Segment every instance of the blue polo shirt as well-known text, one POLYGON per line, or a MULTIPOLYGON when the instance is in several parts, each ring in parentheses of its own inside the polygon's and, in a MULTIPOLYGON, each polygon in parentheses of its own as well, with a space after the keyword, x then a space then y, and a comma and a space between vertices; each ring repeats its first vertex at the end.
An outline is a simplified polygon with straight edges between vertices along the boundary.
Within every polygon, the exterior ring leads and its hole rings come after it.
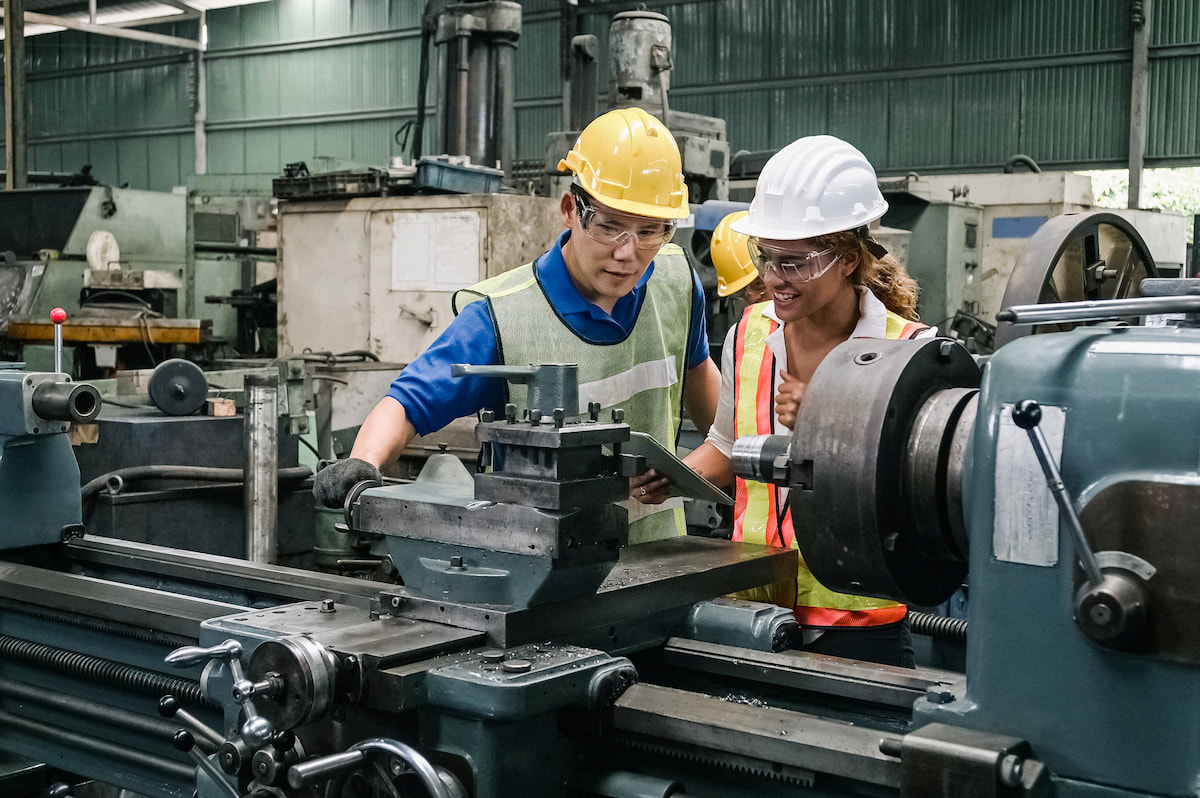
MULTIPOLYGON (((502 365, 494 327, 487 301, 475 301, 466 306, 428 349, 406 367, 391 385, 388 395, 401 403, 418 434, 425 435, 435 432, 459 417, 474 415, 480 409, 489 408, 502 415, 507 394, 505 381, 499 378, 451 377, 450 368, 452 364, 502 365)), ((652 262, 640 281, 631 292, 618 300, 611 315, 583 297, 571 281, 561 250, 571 233, 566 230, 551 249, 538 258, 535 265, 537 279, 549 301, 567 326, 584 340, 597 344, 616 343, 628 336, 637 320, 654 267, 652 262)), ((704 310, 705 300, 698 277, 693 273, 692 322, 688 337, 687 370, 702 364, 709 356, 704 310)))

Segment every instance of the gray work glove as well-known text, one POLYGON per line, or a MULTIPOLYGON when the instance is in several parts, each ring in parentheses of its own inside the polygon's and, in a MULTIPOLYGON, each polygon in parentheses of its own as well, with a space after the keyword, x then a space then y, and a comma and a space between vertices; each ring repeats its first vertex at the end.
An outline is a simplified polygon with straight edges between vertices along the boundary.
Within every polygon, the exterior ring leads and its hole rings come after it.
POLYGON ((339 509, 344 506, 345 499, 350 490, 361 481, 370 480, 382 483, 382 475, 377 467, 361 459, 351 458, 330 463, 316 474, 312 492, 315 498, 325 507, 339 509))

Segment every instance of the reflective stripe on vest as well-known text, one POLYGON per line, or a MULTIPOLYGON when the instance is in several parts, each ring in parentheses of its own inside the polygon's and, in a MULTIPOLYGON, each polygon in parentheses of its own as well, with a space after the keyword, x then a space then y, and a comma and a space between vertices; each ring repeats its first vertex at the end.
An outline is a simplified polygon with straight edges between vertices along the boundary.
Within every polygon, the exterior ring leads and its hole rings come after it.
MULTIPOLYGON (((655 255, 653 276, 647 281, 643 302, 631 333, 623 340, 599 345, 583 340, 563 322, 538 283, 533 264, 527 264, 458 293, 455 299, 456 308, 482 297, 488 301, 503 364, 524 365, 541 362, 578 363, 580 408, 566 409, 568 416, 578 416, 590 401, 600 401, 604 415, 617 406, 623 408, 631 429, 647 433, 674 452, 681 420, 681 402, 693 292, 692 269, 680 247, 668 244, 655 255)), ((683 535, 686 530, 681 501, 675 500, 655 508, 630 502, 630 544, 683 535)), ((509 401, 522 408, 527 406, 528 385, 514 384, 508 386, 509 401)))
MULTIPOLYGON (((766 302, 747 308, 738 326, 735 348, 734 401, 734 437, 773 433, 775 359, 765 340, 780 325, 763 314, 766 302)), ((798 623, 809 626, 865 626, 886 624, 902 620, 907 612, 905 606, 892 601, 834 592, 821 585, 807 568, 802 555, 796 583, 795 614, 798 623)), ((780 492, 773 485, 737 478, 733 539, 754 543, 798 548, 790 511, 786 507, 781 531, 778 516, 777 498, 780 492)), ((926 327, 887 311, 886 337, 892 339, 912 337, 926 327)), ((739 594, 746 598, 777 602, 782 586, 769 586, 762 589, 739 594)))

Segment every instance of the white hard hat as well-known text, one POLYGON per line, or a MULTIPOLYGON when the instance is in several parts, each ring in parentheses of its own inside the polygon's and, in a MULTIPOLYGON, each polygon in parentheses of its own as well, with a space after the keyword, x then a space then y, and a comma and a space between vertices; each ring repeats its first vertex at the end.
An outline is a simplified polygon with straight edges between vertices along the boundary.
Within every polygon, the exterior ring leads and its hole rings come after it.
POLYGON ((759 238, 783 240, 803 239, 858 228, 882 217, 889 207, 879 190, 875 170, 860 151, 843 140, 826 134, 800 138, 771 157, 764 166, 756 184, 755 194, 746 218, 733 223, 732 230, 759 238))

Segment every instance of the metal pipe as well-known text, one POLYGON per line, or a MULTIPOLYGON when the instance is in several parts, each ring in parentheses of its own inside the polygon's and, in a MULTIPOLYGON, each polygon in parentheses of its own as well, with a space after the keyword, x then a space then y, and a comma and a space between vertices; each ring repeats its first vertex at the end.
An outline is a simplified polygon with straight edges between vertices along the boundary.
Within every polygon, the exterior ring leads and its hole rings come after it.
POLYGON ((6 188, 10 190, 26 187, 27 161, 26 92, 26 78, 24 44, 25 36, 25 0, 4 0, 4 80, 5 88, 4 107, 6 154, 5 152, 6 188))
MULTIPOLYGON (((0 710, 0 728, 4 729, 6 735, 34 736, 44 739, 58 750, 63 748, 63 740, 69 740, 69 746, 71 750, 113 761, 160 774, 173 781, 194 785, 195 774, 192 766, 174 761, 125 746, 85 736, 76 729, 66 729, 19 716, 0 710)), ((23 740, 24 744, 29 744, 29 740, 23 740)))
POLYGON ((1019 325, 1109 320, 1120 317, 1180 313, 1200 313, 1200 296, 1147 297, 1017 306, 1006 308, 997 313, 997 321, 1019 325))
POLYGON ((1133 31, 1131 71, 1131 103, 1130 110, 1128 168, 1129 174, 1127 207, 1132 209, 1141 208, 1140 199, 1149 116, 1150 95, 1149 90, 1149 51, 1153 6, 1152 0, 1136 0, 1132 3, 1131 24, 1133 31))
POLYGON ((597 55, 599 48, 599 38, 592 34, 574 36, 571 42, 571 48, 573 63, 569 85, 570 106, 566 130, 580 130, 597 116, 598 102, 598 74, 597 55))
POLYGON ((194 120, 195 174, 207 174, 207 87, 204 48, 207 39, 206 20, 206 11, 200 10, 199 29, 202 48, 196 51, 195 60, 196 77, 195 84, 195 111, 194 120))
POLYGON ((516 42, 499 41, 494 48, 497 65, 495 78, 494 115, 495 155, 507 177, 511 177, 513 165, 516 156, 515 135, 515 74, 516 42))
POLYGON ((468 99, 470 80, 470 31, 460 31, 454 43, 456 57, 457 79, 456 114, 454 130, 454 138, 455 142, 452 154, 462 155, 467 154, 467 141, 468 99))
POLYGON ((168 739, 180 726, 157 716, 151 717, 79 697, 52 692, 44 686, 37 687, 6 679, 0 682, 0 695, 24 704, 32 704, 60 712, 67 715, 96 722, 155 739, 168 739))
POLYGON ((246 559, 254 563, 272 564, 278 560, 277 541, 278 419, 278 378, 274 375, 247 374, 245 378, 245 455, 244 504, 246 516, 246 559))
POLYGON ((194 247, 195 252, 233 254, 246 256, 257 255, 275 258, 279 252, 276 247, 241 246, 237 245, 197 243, 194 247))
POLYGON ((497 133, 491 128, 495 119, 492 112, 498 78, 493 49, 487 46, 485 40, 463 39, 467 47, 468 74, 475 77, 467 83, 466 107, 468 116, 462 121, 465 130, 466 154, 473 163, 495 168, 498 157, 495 148, 495 137, 497 133))

